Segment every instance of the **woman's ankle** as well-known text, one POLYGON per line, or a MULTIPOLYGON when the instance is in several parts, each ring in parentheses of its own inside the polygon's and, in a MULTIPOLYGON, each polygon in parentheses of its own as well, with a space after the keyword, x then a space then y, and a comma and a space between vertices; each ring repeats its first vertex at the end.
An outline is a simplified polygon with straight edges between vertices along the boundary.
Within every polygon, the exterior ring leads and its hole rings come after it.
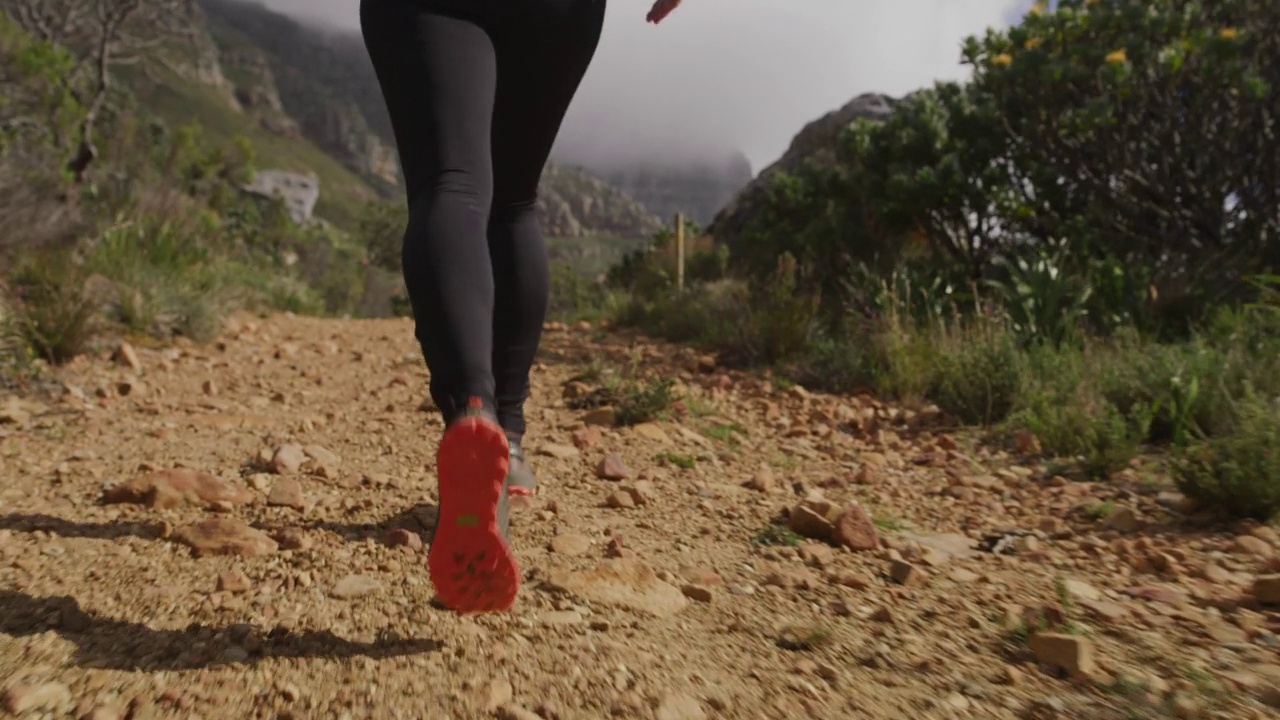
POLYGON ((447 407, 441 407, 441 415, 446 427, 451 426, 463 418, 479 416, 498 425, 498 416, 494 404, 490 401, 478 396, 472 396, 467 398, 450 402, 447 407))

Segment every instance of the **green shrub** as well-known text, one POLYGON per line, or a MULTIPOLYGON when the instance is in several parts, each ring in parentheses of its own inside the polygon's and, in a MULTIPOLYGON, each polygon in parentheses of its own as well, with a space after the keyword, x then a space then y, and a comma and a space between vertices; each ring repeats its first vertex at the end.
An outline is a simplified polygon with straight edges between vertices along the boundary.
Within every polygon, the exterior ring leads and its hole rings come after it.
POLYGON ((1249 326, 1259 323, 1258 316, 1244 315, 1238 318, 1235 332, 1224 332, 1222 325, 1188 341, 1173 343, 1160 343, 1126 332, 1106 345, 1106 353, 1099 353, 1096 375, 1104 396, 1125 414, 1134 406, 1146 406, 1152 414, 1150 442, 1183 445, 1196 435, 1215 436, 1230 432, 1234 422, 1234 402, 1250 387, 1269 394, 1280 393, 1277 372, 1280 368, 1276 335, 1263 333, 1249 326))
POLYGON ((626 381, 619 390, 615 417, 617 426, 629 426, 649 422, 658 418, 672 407, 676 399, 673 391, 674 383, 671 379, 642 382, 632 380, 626 381))
POLYGON ((751 306, 750 293, 746 285, 738 281, 725 280, 695 286, 682 294, 664 293, 647 300, 636 294, 622 295, 612 294, 606 312, 618 326, 637 328, 650 335, 675 342, 688 342, 705 349, 720 353, 726 361, 746 363, 760 355, 761 340, 751 306))
POLYGON ((649 334, 675 342, 690 342, 706 347, 713 347, 717 345, 718 306, 710 295, 704 292, 694 292, 680 296, 664 296, 646 303, 633 297, 619 318, 643 329, 649 334))
POLYGON ((1108 403, 1101 406, 1101 411, 1092 417, 1080 441, 1081 449, 1081 469, 1089 476, 1104 478, 1128 466, 1142 450, 1150 431, 1151 410, 1144 406, 1136 406, 1125 412, 1108 403))
POLYGON ((408 211, 403 202, 375 202, 366 204, 360 214, 355 232, 355 242, 364 249, 371 264, 399 273, 402 264, 401 253, 404 235, 408 220, 408 211))
POLYGON ((753 288, 749 308, 752 333, 756 339, 753 361, 773 363, 793 357, 804 349, 811 338, 820 305, 819 294, 804 284, 801 264, 789 253, 784 253, 778 260, 773 275, 765 277, 753 288))
POLYGON ((189 222, 144 219, 112 226, 98 238, 90 251, 88 266, 114 283, 119 295, 114 317, 131 331, 151 334, 161 338, 182 335, 198 341, 210 341, 220 330, 222 319, 235 303, 227 267, 211 249, 200 228, 189 222))
POLYGON ((1019 191, 1003 211, 1005 227, 1044 241, 1070 237, 1078 273, 1091 257, 1104 256, 1148 276, 1152 302, 1168 331, 1184 333, 1217 304, 1246 296, 1247 278, 1268 263, 1280 227, 1275 178, 1269 174, 1280 146, 1275 135, 1259 129, 1273 125, 1275 92, 1280 85, 1280 23, 1262 0, 1225 0, 1210 2, 1060 0, 1054 9, 1034 12, 1008 30, 993 30, 965 42, 964 61, 975 69, 970 88, 981 99, 974 113, 1002 131, 994 152, 1019 191), (1193 166, 1197 172, 1170 176, 1161 168, 1193 166), (1241 188, 1226 206, 1221 188, 1241 188))
POLYGON ((411 301, 407 295, 396 295, 391 300, 391 311, 393 316, 410 318, 414 317, 411 301))
POLYGON ((1274 401, 1251 393, 1236 404, 1237 420, 1233 432, 1199 442, 1178 453, 1173 467, 1175 482, 1183 493, 1212 507, 1221 509, 1235 516, 1269 520, 1280 510, 1280 418, 1274 401))
POLYGON ((867 339, 871 361, 871 370, 877 392, 886 398, 915 402, 926 400, 931 388, 936 385, 939 345, 930 334, 913 326, 885 323, 884 327, 870 334, 867 339))
POLYGON ((695 251, 689 254, 686 260, 685 274, 687 284, 709 283, 725 279, 728 271, 729 250, 727 246, 720 246, 712 250, 695 251))
POLYGON ((1081 397, 1073 400, 1040 397, 1012 415, 1007 426, 1029 431, 1038 438, 1044 451, 1051 456, 1077 461, 1082 472, 1090 476, 1103 478, 1127 466, 1140 452, 1149 427, 1149 417, 1136 410, 1127 416, 1102 398, 1081 397))
POLYGON ((1023 389, 1024 361, 1013 335, 998 328, 979 328, 969 330, 938 353, 935 379, 928 395, 941 409, 964 423, 986 425, 1003 421, 1016 407, 1023 389))
POLYGON ((50 251, 26 257, 9 279, 15 298, 11 310, 12 332, 30 352, 51 363, 59 364, 70 360, 83 352, 95 332, 94 317, 97 307, 85 292, 86 271, 67 251, 50 251))
POLYGON ((244 288, 244 303, 246 308, 290 312, 301 315, 320 315, 324 313, 323 302, 314 288, 295 275, 283 272, 279 267, 263 264, 233 263, 225 270, 236 284, 244 288))
POLYGON ((1096 353, 1092 358, 1095 368, 1095 377, 1102 397, 1124 416, 1146 407, 1153 414, 1150 439, 1154 442, 1185 441, 1194 428, 1196 404, 1199 400, 1199 384, 1202 373, 1190 362, 1194 357, 1194 351, 1185 345, 1163 345, 1124 335, 1119 341, 1096 353))
POLYGON ((816 338, 810 345, 805 354, 787 369, 786 375, 793 378, 804 386, 814 390, 842 393, 873 390, 878 387, 878 371, 880 367, 868 342, 859 337, 845 335, 838 338, 824 337, 816 338))
POLYGON ((995 290, 1012 327, 1027 342, 1038 342, 1060 345, 1076 338, 1081 330, 1092 289, 1085 275, 1070 273, 1065 266, 1069 258, 1065 244, 1052 249, 1043 249, 998 257, 992 262, 997 275, 987 286, 995 290))
POLYGON ((1102 477, 1123 468, 1140 452, 1150 433, 1152 407, 1136 401, 1123 410, 1105 396, 1100 379, 1109 363, 1114 363, 1124 358, 1103 348, 1074 349, 1043 346, 1032 350, 1026 357, 1027 368, 1022 399, 1004 425, 1007 432, 1026 430, 1037 437, 1044 452, 1051 456, 1076 460, 1087 475, 1102 477))
POLYGON ((565 263, 553 262, 551 266, 550 289, 547 316, 555 320, 570 322, 580 320, 596 319, 604 313, 609 300, 609 293, 600 285, 565 263))
MULTIPOLYGON (((777 173, 714 230, 732 252, 728 266, 743 277, 767 283, 777 258, 789 253, 796 259, 801 285, 819 296, 819 323, 830 333, 851 312, 884 311, 864 273, 886 280, 907 266, 943 288, 979 287, 998 298, 1012 325, 1028 344, 1078 343, 1086 331, 1105 335, 1131 325, 1163 340, 1184 340, 1218 307, 1276 295, 1280 280, 1259 289, 1249 278, 1274 272, 1280 213, 1274 164, 1280 145, 1274 132, 1275 96, 1280 84, 1280 18, 1264 0, 1208 2, 1062 0, 1027 15, 1020 23, 966 40, 962 56, 974 73, 967 83, 941 82, 892 103, 885 120, 861 120, 846 128, 839 141, 790 173, 777 173), (1169 176, 1168 167, 1195 167, 1196 171, 1169 176)), ((1183 419, 1159 418, 1157 433, 1183 436, 1186 406, 1183 419)), ((960 310, 971 313, 978 300, 955 291, 960 310)))

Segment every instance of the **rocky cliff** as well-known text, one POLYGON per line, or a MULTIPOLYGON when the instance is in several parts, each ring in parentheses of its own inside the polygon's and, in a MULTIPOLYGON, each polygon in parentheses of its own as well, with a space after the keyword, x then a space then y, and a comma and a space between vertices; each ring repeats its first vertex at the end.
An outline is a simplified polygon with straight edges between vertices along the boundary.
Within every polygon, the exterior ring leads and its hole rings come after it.
POLYGON ((281 89, 283 102, 291 115, 297 119, 306 135, 356 171, 385 185, 396 186, 400 182, 398 161, 396 157, 393 139, 380 137, 371 127, 365 113, 351 101, 336 97, 334 93, 312 81, 295 68, 283 68, 281 74, 281 89))
POLYGON ((387 187, 398 184, 398 169, 390 140, 372 129, 358 98, 345 95, 343 87, 377 84, 367 58, 330 43, 329 36, 254 3, 237 0, 200 0, 200 5, 207 17, 210 33, 218 43, 225 64, 230 59, 245 69, 252 91, 238 86, 238 94, 253 93, 255 100, 267 103, 289 118, 292 127, 280 127, 283 132, 299 132, 348 167, 378 186, 387 187))
MULTIPOLYGON (((357 33, 317 29, 244 0, 199 0, 213 37, 217 40, 223 60, 235 59, 236 72, 228 69, 241 105, 279 110, 294 126, 281 132, 297 131, 390 196, 398 192, 400 177, 391 125, 370 59, 357 33)), ((576 168, 551 163, 541 185, 539 207, 546 234, 552 237, 607 237, 648 238, 663 222, 644 206, 619 189, 576 168)))
POLYGON ((302 136, 298 123, 288 114, 281 99, 274 73, 264 54, 251 46, 229 43, 226 38, 219 38, 218 48, 221 70, 230 84, 233 98, 242 111, 252 116, 264 129, 281 136, 295 139, 302 136))
POLYGON ((718 243, 731 243, 758 211, 771 177, 778 172, 794 172, 807 162, 828 166, 835 161, 838 142, 842 132, 860 118, 882 120, 888 117, 897 101, 885 95, 869 93, 857 96, 846 105, 807 124, 794 138, 788 149, 779 160, 767 167, 716 215, 708 230, 718 243))
POLYGON ((567 238, 593 236, 632 238, 648 238, 662 227, 663 221, 630 195, 604 181, 589 175, 575 168, 549 163, 544 171, 537 205, 544 233, 551 237, 567 238))
POLYGON ((651 211, 668 221, 678 212, 704 226, 751 181, 753 176, 750 161, 739 152, 713 160, 665 161, 635 161, 623 163, 584 162, 586 169, 633 196, 651 211))

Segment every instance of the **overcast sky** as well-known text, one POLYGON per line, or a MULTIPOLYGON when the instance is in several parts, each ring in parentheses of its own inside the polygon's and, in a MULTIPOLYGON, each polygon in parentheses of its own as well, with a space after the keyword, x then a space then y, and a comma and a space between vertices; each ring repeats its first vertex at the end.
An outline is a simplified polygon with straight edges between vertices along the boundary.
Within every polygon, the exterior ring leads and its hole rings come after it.
MULTIPOLYGON (((865 92, 905 93, 938 79, 966 77, 968 69, 958 63, 962 38, 1014 21, 1029 0, 687 0, 658 27, 643 22, 650 3, 643 0, 611 0, 601 48, 565 123, 557 155, 615 152, 625 145, 649 155, 742 149, 757 171, 779 156, 803 124, 865 92)), ((313 16, 343 27, 358 28, 358 0, 265 0, 268 6, 294 14, 313 16)))

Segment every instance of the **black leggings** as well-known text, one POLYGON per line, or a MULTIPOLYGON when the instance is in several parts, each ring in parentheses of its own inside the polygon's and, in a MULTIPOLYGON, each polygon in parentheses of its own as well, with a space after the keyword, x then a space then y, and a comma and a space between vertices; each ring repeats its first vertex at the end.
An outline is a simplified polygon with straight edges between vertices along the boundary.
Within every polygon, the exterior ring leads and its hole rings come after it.
POLYGON ((524 434, 523 407, 546 313, 550 280, 549 264, 535 211, 538 183, 566 111, 595 52, 603 24, 605 0, 361 0, 361 27, 393 124, 408 197, 409 219, 402 250, 404 276, 416 320, 416 331, 431 377, 431 396, 449 423, 477 397, 492 411, 510 436, 524 434))

